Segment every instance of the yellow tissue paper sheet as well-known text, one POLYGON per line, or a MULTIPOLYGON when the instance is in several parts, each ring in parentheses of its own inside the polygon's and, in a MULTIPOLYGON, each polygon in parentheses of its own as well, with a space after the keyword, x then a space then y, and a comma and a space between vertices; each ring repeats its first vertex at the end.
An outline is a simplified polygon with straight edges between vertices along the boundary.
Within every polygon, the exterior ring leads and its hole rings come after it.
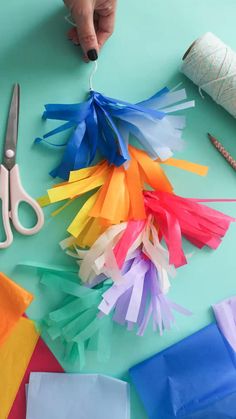
POLYGON ((7 419, 23 378, 28 365, 38 340, 39 336, 32 321, 26 318, 21 317, 3 345, 0 348, 0 419, 7 419))
MULTIPOLYGON (((0 348, 6 339, 8 335, 19 319, 33 300, 33 295, 28 292, 22 288, 2 273, 0 273, 0 348)), ((1 371, 0 374, 1 377, 1 371)))

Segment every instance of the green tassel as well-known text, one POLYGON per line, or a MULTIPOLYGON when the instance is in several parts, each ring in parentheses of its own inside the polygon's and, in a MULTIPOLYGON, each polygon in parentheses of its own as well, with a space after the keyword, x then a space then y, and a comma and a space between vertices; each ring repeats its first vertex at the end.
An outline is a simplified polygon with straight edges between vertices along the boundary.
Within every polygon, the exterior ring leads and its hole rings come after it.
POLYGON ((43 328, 51 340, 57 340, 64 345, 64 355, 65 361, 73 364, 79 360, 81 370, 84 366, 86 361, 86 350, 96 350, 99 361, 103 362, 108 360, 110 355, 110 348, 113 322, 111 316, 98 317, 98 306, 102 299, 102 294, 110 287, 111 281, 108 280, 94 288, 88 288, 80 284, 77 277, 72 273, 53 271, 47 268, 42 274, 40 283, 45 286, 57 290, 62 291, 66 297, 61 304, 46 317, 43 322, 43 328))

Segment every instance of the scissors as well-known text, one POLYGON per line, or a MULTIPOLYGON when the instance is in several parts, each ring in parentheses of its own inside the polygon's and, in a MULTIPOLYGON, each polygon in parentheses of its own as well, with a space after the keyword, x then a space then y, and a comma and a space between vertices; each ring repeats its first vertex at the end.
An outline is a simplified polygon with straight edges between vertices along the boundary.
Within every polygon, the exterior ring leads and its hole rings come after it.
POLYGON ((2 206, 2 219, 6 240, 0 243, 0 249, 9 247, 13 241, 13 235, 10 222, 11 221, 14 227, 20 234, 28 236, 38 233, 44 224, 44 215, 42 210, 37 201, 32 198, 24 189, 21 182, 19 167, 16 163, 16 153, 18 134, 19 106, 20 98, 20 85, 15 83, 13 91, 12 99, 9 112, 7 128, 5 140, 4 153, 2 164, 0 166, 0 199, 2 206), (31 228, 25 228, 21 223, 19 219, 19 205, 23 202, 30 206, 36 215, 37 219, 36 224, 31 228))

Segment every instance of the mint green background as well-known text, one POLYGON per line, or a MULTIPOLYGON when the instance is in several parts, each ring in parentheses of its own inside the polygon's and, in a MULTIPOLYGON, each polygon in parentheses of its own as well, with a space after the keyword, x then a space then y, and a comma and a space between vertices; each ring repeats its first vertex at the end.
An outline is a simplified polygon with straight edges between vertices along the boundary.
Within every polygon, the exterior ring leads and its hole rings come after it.
MULTIPOLYGON (((102 51, 99 61, 99 70, 94 81, 96 90, 129 101, 138 101, 148 97, 166 84, 172 87, 182 80, 190 98, 196 99, 196 108, 186 112, 188 125, 185 131, 186 148, 179 157, 209 165, 209 176, 203 178, 175 169, 167 169, 177 193, 186 196, 217 198, 236 198, 236 173, 226 164, 209 143, 206 137, 208 131, 220 138, 236 158, 236 121, 208 98, 202 100, 196 88, 179 73, 182 55, 193 40, 207 31, 212 31, 236 50, 235 16, 236 12, 235 0, 166 0, 162 2, 157 0, 119 0, 115 34, 102 51)), ((29 193, 36 197, 42 195, 52 182, 47 173, 60 159, 60 151, 32 146, 33 139, 53 126, 51 122, 45 124, 40 119, 44 104, 50 102, 70 103, 83 99, 88 87, 88 79, 92 66, 81 61, 79 50, 68 42, 65 35, 69 26, 64 20, 65 10, 59 0, 11 0, 1 3, 0 20, 0 139, 4 139, 5 123, 12 84, 17 80, 22 86, 18 158, 21 170, 22 182, 29 193)), ((98 363, 95 355, 89 355, 85 372, 101 372, 126 379, 129 367, 199 329, 213 320, 211 304, 236 293, 236 226, 232 225, 221 247, 215 252, 207 250, 195 251, 188 265, 179 269, 177 277, 172 282, 170 298, 195 312, 191 318, 177 317, 177 326, 161 337, 149 330, 142 339, 118 327, 114 336, 112 358, 106 366, 98 363)), ((27 314, 38 320, 58 297, 47 293, 38 286, 36 276, 14 269, 18 263, 28 261, 69 266, 74 262, 59 249, 58 242, 65 237, 65 227, 73 216, 77 205, 54 219, 49 218, 50 208, 45 211, 47 216, 44 230, 38 235, 31 238, 21 237, 15 233, 15 240, 10 249, 0 252, 0 269, 24 286, 35 293, 35 300, 27 314)), ((135 393, 132 388, 132 419, 145 419, 146 415, 135 393)), ((236 217, 236 203, 221 203, 213 206, 236 217)))

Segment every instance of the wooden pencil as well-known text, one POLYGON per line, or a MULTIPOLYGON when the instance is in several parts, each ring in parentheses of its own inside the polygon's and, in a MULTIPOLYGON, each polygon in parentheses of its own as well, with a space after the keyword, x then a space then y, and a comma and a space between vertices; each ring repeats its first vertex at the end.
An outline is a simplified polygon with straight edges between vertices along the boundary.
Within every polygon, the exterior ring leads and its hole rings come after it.
POLYGON ((217 139, 210 134, 208 132, 208 137, 211 142, 213 145, 224 158, 235 171, 236 169, 236 161, 232 156, 217 139))

